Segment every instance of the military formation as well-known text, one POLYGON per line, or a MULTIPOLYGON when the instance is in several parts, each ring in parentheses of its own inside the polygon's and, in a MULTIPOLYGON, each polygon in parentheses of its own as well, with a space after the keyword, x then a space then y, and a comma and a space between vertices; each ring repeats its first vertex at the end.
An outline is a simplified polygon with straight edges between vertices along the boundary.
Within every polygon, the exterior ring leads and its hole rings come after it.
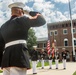
POLYGON ((59 69, 59 65, 58 67, 60 61, 60 57, 62 57, 62 61, 61 61, 63 64, 63 69, 66 69, 66 61, 67 53, 65 49, 66 48, 62 48, 62 51, 60 55, 58 48, 56 51, 55 49, 54 56, 52 54, 52 50, 50 50, 50 54, 46 53, 48 52, 46 51, 43 49, 42 48, 39 52, 37 49, 37 47, 34 53, 34 50, 32 54, 31 52, 32 55, 31 56, 32 66, 33 74, 37 74, 37 65, 39 61, 41 64, 41 69, 44 69, 45 67, 45 62, 48 61, 49 65, 49 69, 53 69, 52 68, 53 61, 55 63, 55 67, 57 67, 54 69, 59 69), (34 56, 33 57, 33 55, 34 55, 34 56), (34 59, 34 60, 33 61, 33 59, 34 59))

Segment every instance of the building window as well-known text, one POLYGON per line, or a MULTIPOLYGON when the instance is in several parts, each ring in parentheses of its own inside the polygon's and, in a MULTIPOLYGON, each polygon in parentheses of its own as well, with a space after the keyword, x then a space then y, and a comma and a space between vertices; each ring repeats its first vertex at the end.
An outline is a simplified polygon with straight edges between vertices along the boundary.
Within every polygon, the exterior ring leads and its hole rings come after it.
POLYGON ((63 29, 63 34, 67 34, 68 33, 67 29, 63 29))
POLYGON ((54 35, 57 35, 58 33, 56 29, 54 32, 54 35))
POLYGON ((76 26, 75 22, 74 21, 74 26, 76 26))
POLYGON ((64 41, 66 47, 67 45, 68 47, 68 41, 64 41))
POLYGON ((70 22, 70 26, 71 28, 71 24, 70 22))
POLYGON ((74 27, 73 29, 73 33, 76 33, 76 29, 74 27))
POLYGON ((68 46, 68 39, 64 39, 64 46, 68 46))
POLYGON ((68 27, 68 24, 66 22, 66 27, 68 27))
POLYGON ((37 44, 38 49, 39 48, 39 44, 37 44))
POLYGON ((46 46, 46 43, 43 43, 43 48, 47 47, 46 46))
POLYGON ((74 45, 76 46, 76 38, 74 41, 74 45))
POLYGON ((50 31, 50 36, 57 35, 58 34, 57 30, 53 30, 55 31, 50 31))
POLYGON ((64 24, 62 24, 62 27, 64 27, 64 24))
POLYGON ((53 34, 52 30, 51 32, 50 30, 50 36, 54 35, 53 34))

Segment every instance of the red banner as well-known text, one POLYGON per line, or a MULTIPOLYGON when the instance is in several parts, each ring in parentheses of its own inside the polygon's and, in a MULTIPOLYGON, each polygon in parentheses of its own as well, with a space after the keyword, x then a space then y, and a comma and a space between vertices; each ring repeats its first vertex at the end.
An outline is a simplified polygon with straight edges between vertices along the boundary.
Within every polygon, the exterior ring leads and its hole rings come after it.
POLYGON ((47 51, 49 55, 50 53, 50 40, 48 40, 47 43, 47 51))
POLYGON ((55 49, 56 48, 52 47, 52 52, 51 50, 52 58, 54 58, 54 55, 55 49))

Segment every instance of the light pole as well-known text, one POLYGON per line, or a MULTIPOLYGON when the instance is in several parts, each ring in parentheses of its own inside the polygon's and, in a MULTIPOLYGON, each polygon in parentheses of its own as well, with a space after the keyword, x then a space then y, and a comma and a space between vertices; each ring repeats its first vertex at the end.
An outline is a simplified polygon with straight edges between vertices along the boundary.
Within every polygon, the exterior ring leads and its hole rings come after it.
POLYGON ((73 29, 72 17, 71 8, 70 0, 68 0, 69 4, 69 9, 70 15, 71 27, 72 41, 73 51, 73 60, 75 60, 75 53, 74 44, 74 40, 73 29))

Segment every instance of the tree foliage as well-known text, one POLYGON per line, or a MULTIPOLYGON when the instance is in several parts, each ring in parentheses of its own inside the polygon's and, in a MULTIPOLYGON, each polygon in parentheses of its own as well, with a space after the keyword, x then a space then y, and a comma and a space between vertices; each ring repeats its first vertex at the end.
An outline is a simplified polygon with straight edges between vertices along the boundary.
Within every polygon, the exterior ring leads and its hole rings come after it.
POLYGON ((37 44, 37 40, 36 42, 37 38, 35 35, 35 31, 33 29, 29 29, 28 33, 27 46, 29 50, 32 49, 33 46, 37 44))

